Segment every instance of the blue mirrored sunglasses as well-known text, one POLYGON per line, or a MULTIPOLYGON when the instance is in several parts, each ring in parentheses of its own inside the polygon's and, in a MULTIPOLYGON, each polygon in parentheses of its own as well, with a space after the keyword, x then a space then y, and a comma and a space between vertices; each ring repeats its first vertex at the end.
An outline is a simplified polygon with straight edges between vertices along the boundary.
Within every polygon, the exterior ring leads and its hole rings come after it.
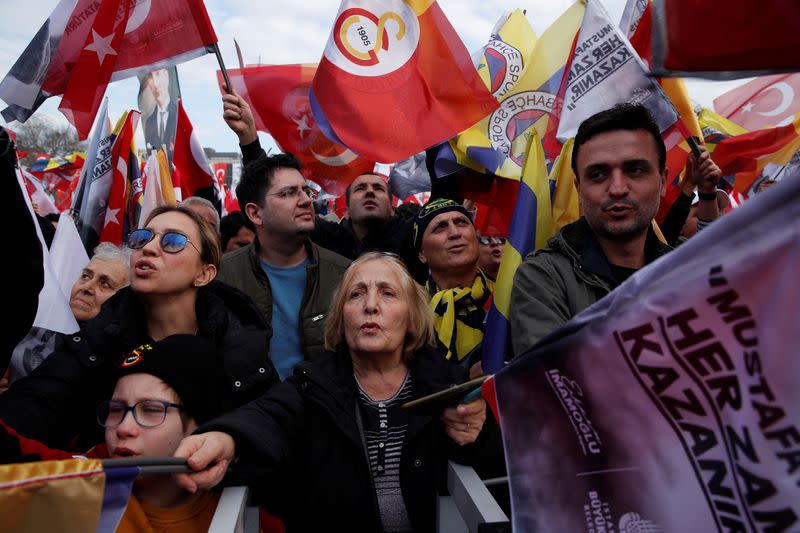
POLYGON ((128 246, 132 249, 141 249, 154 239, 156 235, 161 235, 159 242, 161 249, 167 253, 177 253, 183 250, 188 242, 199 254, 200 251, 190 240, 185 234, 176 231, 156 232, 150 229, 144 228, 132 231, 129 235, 127 242, 128 246))

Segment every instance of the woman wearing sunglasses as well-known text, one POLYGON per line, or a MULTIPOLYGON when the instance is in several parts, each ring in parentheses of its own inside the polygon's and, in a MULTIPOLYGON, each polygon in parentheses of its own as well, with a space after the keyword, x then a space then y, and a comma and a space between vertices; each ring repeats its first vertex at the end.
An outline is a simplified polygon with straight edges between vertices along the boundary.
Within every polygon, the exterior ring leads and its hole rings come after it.
POLYGON ((51 356, 29 376, 14 383, 7 393, 0 395, 0 419, 23 435, 57 448, 75 447, 75 435, 81 435, 80 445, 95 443, 98 436, 93 418, 94 406, 109 393, 108 370, 142 343, 142 339, 157 341, 174 334, 193 334, 213 341, 221 353, 227 388, 226 405, 235 406, 257 397, 278 381, 276 371, 267 357, 269 328, 250 298, 233 288, 214 280, 219 267, 221 254, 218 234, 206 221, 185 207, 165 206, 153 210, 142 227, 129 235, 128 245, 132 248, 130 286, 119 291, 105 303, 98 316, 88 322, 78 334, 65 336, 62 349, 51 356))

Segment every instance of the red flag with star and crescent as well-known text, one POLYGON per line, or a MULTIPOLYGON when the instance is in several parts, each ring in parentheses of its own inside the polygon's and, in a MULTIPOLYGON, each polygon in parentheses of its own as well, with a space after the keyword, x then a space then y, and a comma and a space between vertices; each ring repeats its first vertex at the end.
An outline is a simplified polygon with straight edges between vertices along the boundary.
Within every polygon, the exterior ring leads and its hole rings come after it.
MULTIPOLYGON (((348 184, 360 174, 373 171, 374 162, 360 157, 350 150, 331 141, 321 132, 314 119, 309 100, 309 91, 317 69, 316 65, 291 64, 287 65, 253 66, 228 71, 233 89, 250 104, 258 130, 269 133, 283 151, 290 152, 300 160, 305 177, 318 183, 326 192, 338 196, 343 194, 348 184)), ((220 71, 218 77, 222 91, 223 80, 220 71)))
POLYGON ((81 138, 88 136, 116 63, 115 58, 118 54, 130 12, 130 2, 126 0, 106 0, 101 3, 84 46, 80 53, 59 106, 59 109, 76 128, 81 138), (123 14, 120 20, 116 21, 119 11, 123 14))
POLYGON ((183 105, 183 101, 179 100, 174 152, 173 157, 174 170, 173 185, 178 187, 176 178, 178 175, 183 198, 187 198, 196 194, 199 189, 206 189, 215 185, 215 178, 197 135, 183 105))
POLYGON ((227 163, 214 163, 215 192, 223 199, 223 215, 236 211, 240 211, 238 201, 233 195, 231 190, 226 187, 225 182, 227 170, 227 163))
POLYGON ((785 125, 792 121, 793 114, 800 113, 800 73, 791 73, 759 77, 739 87, 733 89, 714 99, 713 104, 716 112, 748 130, 756 130, 768 128, 777 125, 785 125))
POLYGON ((217 39, 202 0, 166 0, 150 1, 128 0, 61 0, 0 84, 0 97, 10 106, 1 112, 6 121, 15 120, 23 122, 50 96, 64 95, 60 109, 76 127, 82 139, 87 136, 108 83, 195 58, 210 52, 217 39))
POLYGON ((138 159, 132 149, 134 138, 134 132, 140 117, 140 111, 132 110, 127 115, 112 148, 113 179, 103 226, 100 235, 100 242, 110 242, 119 246, 125 237, 125 230, 126 208, 131 191, 129 173, 137 170, 138 159))

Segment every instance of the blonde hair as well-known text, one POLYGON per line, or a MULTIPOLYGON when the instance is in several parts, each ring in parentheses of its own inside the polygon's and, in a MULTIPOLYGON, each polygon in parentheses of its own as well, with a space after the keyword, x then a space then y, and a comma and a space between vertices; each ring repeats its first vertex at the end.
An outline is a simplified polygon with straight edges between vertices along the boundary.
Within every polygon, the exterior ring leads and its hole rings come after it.
POLYGON ((382 252, 370 252, 361 256, 348 267, 333 297, 329 315, 325 327, 325 348, 332 351, 342 348, 345 343, 344 332, 345 328, 343 313, 348 291, 360 266, 369 261, 379 261, 394 271, 399 277, 404 297, 408 305, 409 321, 409 330, 406 335, 403 351, 404 360, 427 344, 432 346, 434 338, 434 317, 429 305, 427 292, 412 278, 403 262, 395 255, 382 252))

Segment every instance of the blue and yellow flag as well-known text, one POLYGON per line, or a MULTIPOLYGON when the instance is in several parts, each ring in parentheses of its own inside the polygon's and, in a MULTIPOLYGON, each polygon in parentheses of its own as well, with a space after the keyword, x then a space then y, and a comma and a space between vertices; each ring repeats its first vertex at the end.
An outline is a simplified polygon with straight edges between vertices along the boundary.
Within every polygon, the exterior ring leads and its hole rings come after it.
POLYGON ((741 126, 707 108, 702 108, 698 118, 699 125, 708 150, 712 152, 717 143, 725 139, 730 137, 747 133, 749 131, 741 126))
POLYGON ((515 272, 525 256, 532 251, 544 247, 554 230, 554 223, 551 202, 551 185, 547 173, 542 145, 535 130, 529 138, 528 152, 519 186, 517 201, 497 278, 491 307, 488 314, 482 352, 482 368, 485 373, 491 374, 503 368, 508 345, 510 300, 515 272))
POLYGON ((442 177, 455 171, 462 165, 475 170, 513 179, 520 179, 530 134, 535 130, 540 139, 544 137, 549 116, 553 109, 573 40, 581 25, 585 8, 584 2, 575 2, 538 39, 523 13, 518 10, 512 13, 486 47, 478 69, 487 85, 501 104, 499 108, 468 130, 442 145, 436 164, 436 175, 442 177))

